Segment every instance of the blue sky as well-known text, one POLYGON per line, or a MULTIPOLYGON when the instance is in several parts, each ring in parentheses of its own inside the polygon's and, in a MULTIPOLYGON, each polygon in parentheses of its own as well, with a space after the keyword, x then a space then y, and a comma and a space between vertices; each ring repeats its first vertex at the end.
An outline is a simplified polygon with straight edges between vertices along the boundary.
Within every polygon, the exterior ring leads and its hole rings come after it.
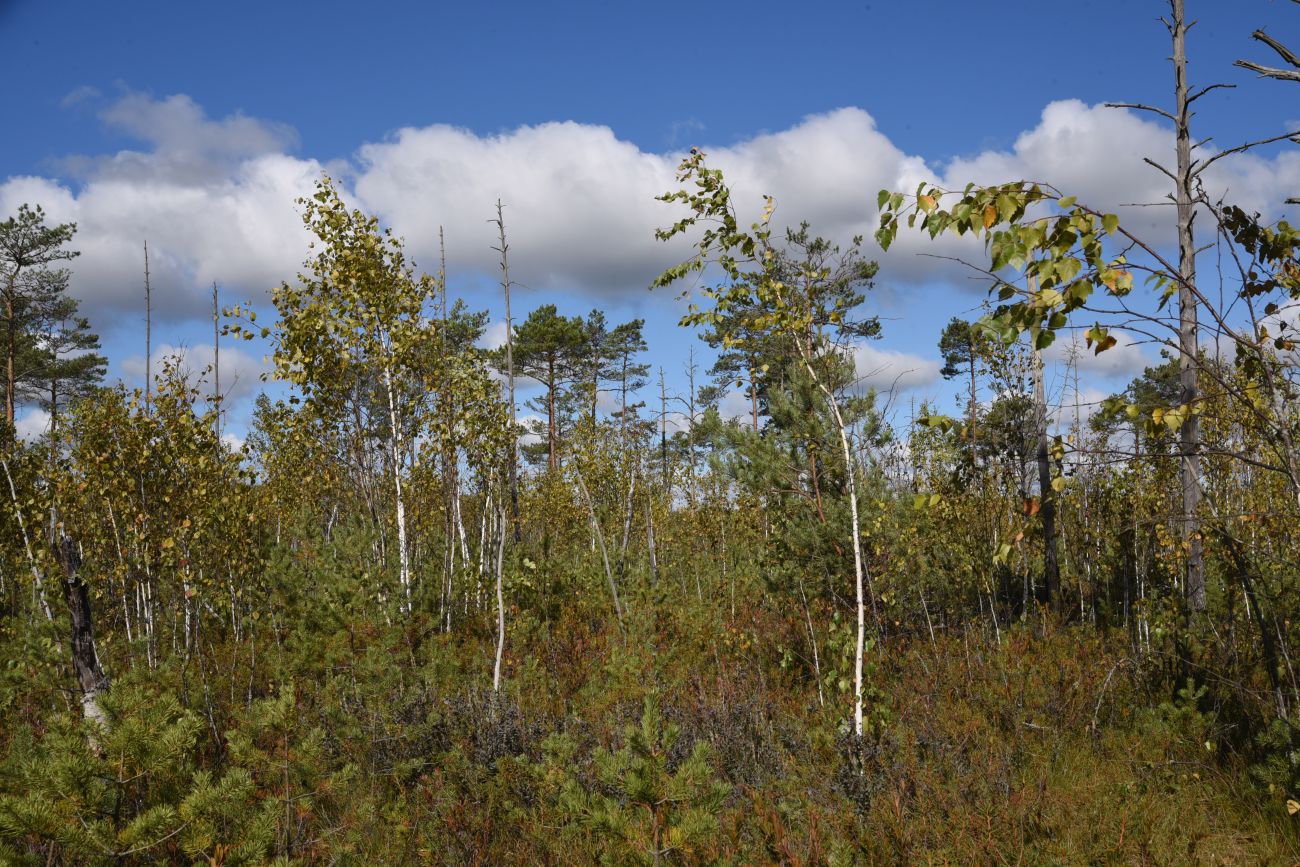
MULTIPOLYGON (((711 149, 742 193, 778 195, 778 215, 842 237, 872 226, 876 189, 927 176, 953 181, 1043 177, 1104 205, 1159 198, 1162 183, 1140 158, 1167 153, 1162 127, 1134 115, 1096 107, 1107 100, 1168 104, 1172 80, 1159 0, 807 3, 489 2, 470 4, 47 2, 0 0, 0 62, 9 85, 0 92, 0 208, 11 212, 20 201, 42 201, 53 216, 82 223, 75 288, 104 337, 114 374, 135 382, 142 366, 132 249, 149 236, 162 297, 155 341, 188 346, 201 361, 211 328, 199 318, 205 283, 217 279, 227 300, 264 298, 268 285, 292 277, 302 254, 291 201, 323 167, 340 177, 356 199, 407 235, 417 260, 431 261, 434 225, 446 224, 455 290, 495 314, 487 221, 496 196, 506 199, 523 311, 552 299, 573 314, 601 305, 612 319, 648 318, 652 357, 677 385, 689 335, 675 328, 678 310, 668 295, 647 295, 644 286, 671 256, 648 239, 669 214, 653 201, 680 150, 698 144, 711 149)), ((1248 35, 1260 25, 1285 41, 1300 42, 1300 8, 1281 0, 1189 0, 1193 80, 1240 85, 1204 102, 1197 127, 1220 147, 1279 132, 1300 117, 1300 88, 1260 80, 1230 64, 1238 56, 1273 61, 1248 35)), ((978 289, 951 269, 917 257, 920 243, 884 259, 878 301, 887 334, 863 363, 906 373, 911 397, 948 393, 933 374, 934 342, 946 318, 978 305, 978 289)), ((1275 150, 1223 176, 1219 182, 1267 210, 1274 189, 1300 177, 1289 155, 1275 150)), ((1152 353, 1136 348, 1088 371, 1094 389, 1104 390, 1132 375, 1152 353)), ((261 350, 250 347, 245 376, 252 377, 261 350)), ((1159 237, 1160 218, 1133 211, 1159 237)))

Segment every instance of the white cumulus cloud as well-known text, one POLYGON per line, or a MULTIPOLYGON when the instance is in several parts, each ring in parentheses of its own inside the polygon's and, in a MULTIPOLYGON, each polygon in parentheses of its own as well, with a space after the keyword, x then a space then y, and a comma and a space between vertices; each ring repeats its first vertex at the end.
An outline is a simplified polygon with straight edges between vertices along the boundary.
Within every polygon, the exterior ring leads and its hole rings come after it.
POLYGON ((14 424, 17 436, 21 440, 32 442, 40 438, 49 429, 50 413, 34 406, 21 415, 16 415, 14 424))
POLYGON ((1100 353, 1089 347, 1081 335, 1061 332, 1055 342, 1043 352, 1044 360, 1066 367, 1074 365, 1083 376, 1088 374, 1129 379, 1140 374, 1145 368, 1159 363, 1159 348, 1146 343, 1138 342, 1138 338, 1117 329, 1111 332, 1116 339, 1115 345, 1100 353))
POLYGON ((867 343, 854 348, 854 358, 860 386, 882 392, 899 392, 923 388, 937 382, 941 365, 939 361, 909 353, 881 348, 867 343))
MULTIPOLYGON (((10 177, 0 185, 0 209, 11 213, 21 201, 42 202, 53 219, 79 223, 74 289, 92 312, 110 316, 139 309, 143 279, 143 242, 148 239, 157 313, 178 318, 199 311, 212 280, 260 298, 269 287, 298 273, 308 240, 293 201, 309 192, 327 164, 291 154, 297 136, 283 124, 238 114, 213 120, 188 96, 127 93, 100 112, 103 122, 142 141, 144 148, 64 160, 73 182, 47 177, 10 177)), ((654 200, 675 186, 674 169, 682 154, 647 152, 603 126, 558 121, 486 135, 447 125, 403 128, 383 141, 359 142, 352 163, 327 167, 344 181, 349 198, 377 213, 407 240, 416 259, 429 266, 437 260, 437 227, 444 226, 453 270, 496 272, 494 203, 503 200, 514 274, 522 284, 607 298, 643 289, 660 270, 688 252, 688 244, 666 245, 654 240, 654 230, 683 215, 681 209, 654 200)), ((708 150, 711 164, 725 169, 743 219, 757 214, 763 193, 776 197, 778 226, 810 220, 814 231, 843 243, 856 233, 870 237, 877 223, 876 194, 881 189, 911 191, 924 179, 950 186, 1026 178, 1046 180, 1104 209, 1163 199, 1169 182, 1141 160, 1171 153, 1169 128, 1134 113, 1068 100, 1048 104, 1034 128, 1021 132, 1010 149, 985 151, 938 166, 899 149, 866 111, 851 107, 808 117, 795 126, 708 150)), ((1226 189, 1252 207, 1274 213, 1282 192, 1300 187, 1300 153, 1253 157, 1221 161, 1206 175, 1211 192, 1226 189)), ((918 252, 980 259, 979 243, 964 238, 932 242, 921 232, 904 231, 884 261, 886 282, 924 281, 956 274, 953 265, 918 252)), ((1123 211, 1138 229, 1159 233, 1167 224, 1166 208, 1123 211)))

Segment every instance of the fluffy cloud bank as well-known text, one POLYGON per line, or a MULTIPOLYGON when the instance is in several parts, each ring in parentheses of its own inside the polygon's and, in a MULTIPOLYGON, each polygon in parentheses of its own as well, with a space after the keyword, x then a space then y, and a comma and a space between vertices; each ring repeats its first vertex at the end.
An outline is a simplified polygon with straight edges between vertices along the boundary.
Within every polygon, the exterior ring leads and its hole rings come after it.
MULTIPOLYGON (((0 183, 0 212, 11 213, 23 201, 42 203, 52 219, 79 222, 73 288, 100 321, 138 314, 146 238, 158 316, 182 319, 203 311, 211 281, 256 299, 281 280, 294 278, 308 247, 294 199, 307 193, 327 165, 292 153, 296 135, 282 124, 238 115, 214 120, 185 95, 157 99, 131 92, 100 111, 103 123, 142 142, 139 150, 64 159, 64 177, 11 177, 0 183)), ((679 154, 646 152, 602 126, 557 122, 486 135, 446 125, 401 129, 383 141, 360 143, 351 162, 327 167, 344 181, 351 198, 392 225, 423 264, 437 260, 437 226, 446 228, 450 263, 457 272, 491 272, 496 268, 494 202, 504 200, 515 276, 530 287, 580 292, 599 300, 642 289, 659 270, 686 252, 654 241, 653 231, 681 214, 653 197, 672 188, 679 154)), ((1168 183, 1141 159, 1170 153, 1169 130, 1133 113, 1062 100, 1046 106, 1036 127, 1021 133, 1010 150, 984 151, 939 167, 897 148, 867 112, 853 107, 806 118, 796 126, 709 150, 711 163, 726 170, 743 212, 754 213, 763 192, 777 197, 777 222, 811 221, 816 232, 838 239, 871 234, 876 222, 875 194, 882 188, 909 190, 925 179, 958 188, 969 180, 1044 179, 1106 209, 1162 200, 1168 183)), ((1300 154, 1286 153, 1271 159, 1252 157, 1221 161, 1206 182, 1213 190, 1230 189, 1236 199, 1268 212, 1282 191, 1300 188, 1300 154)), ((918 253, 979 256, 969 241, 933 244, 920 233, 904 233, 885 261, 884 279, 891 284, 917 284, 952 275, 952 265, 918 253)), ((1160 234, 1167 228, 1168 208, 1129 209, 1135 223, 1160 234)))

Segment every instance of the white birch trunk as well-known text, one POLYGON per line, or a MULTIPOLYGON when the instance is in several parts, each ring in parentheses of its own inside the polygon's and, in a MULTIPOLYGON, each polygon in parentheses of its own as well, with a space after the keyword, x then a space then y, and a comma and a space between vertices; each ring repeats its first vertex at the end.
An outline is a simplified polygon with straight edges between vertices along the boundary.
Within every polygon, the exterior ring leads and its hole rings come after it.
POLYGON ((811 362, 811 348, 800 345, 801 352, 806 370, 827 399, 833 414, 839 436, 845 466, 850 506, 852 546, 854 557, 856 614, 857 622, 855 646, 854 709, 854 733, 860 739, 863 734, 863 673, 865 650, 865 571, 860 538, 861 534, 855 463, 845 423, 833 390, 827 386, 817 374, 811 362))
POLYGON ((496 542, 495 584, 497 609, 497 641, 494 665, 493 682, 493 694, 499 693, 506 633, 504 607, 503 580, 503 564, 507 518, 506 511, 503 506, 497 513, 497 522, 498 526, 496 542))
POLYGON ((385 364, 384 375, 390 426, 390 443, 395 489, 395 506, 399 553, 399 577, 404 597, 403 610, 409 614, 412 609, 412 595, 405 508, 401 475, 402 461, 402 454, 391 367, 385 364))

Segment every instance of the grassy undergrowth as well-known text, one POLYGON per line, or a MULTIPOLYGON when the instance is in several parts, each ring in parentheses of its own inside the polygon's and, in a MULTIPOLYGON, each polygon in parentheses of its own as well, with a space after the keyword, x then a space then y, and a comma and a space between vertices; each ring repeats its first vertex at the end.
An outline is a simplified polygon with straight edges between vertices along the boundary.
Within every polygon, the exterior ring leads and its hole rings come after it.
POLYGON ((301 604, 302 622, 283 619, 263 632, 257 657, 217 644, 198 657, 122 672, 108 702, 113 729, 90 746, 72 708, 60 708, 57 691, 39 689, 42 642, 22 646, 8 633, 12 675, 5 687, 4 759, 0 766, 0 854, 10 863, 579 864, 672 863, 1187 864, 1292 863, 1300 850, 1283 804, 1258 783, 1202 689, 1171 690, 1118 642, 1079 628, 1016 627, 996 637, 976 631, 888 639, 871 651, 869 734, 859 743, 845 733, 846 696, 832 672, 819 692, 799 654, 798 620, 762 603, 739 609, 675 605, 649 596, 633 602, 625 630, 582 601, 538 607, 543 616, 520 617, 511 635, 506 687, 496 696, 483 686, 491 639, 485 632, 444 635, 422 618, 392 626, 343 615, 327 618, 301 604))

